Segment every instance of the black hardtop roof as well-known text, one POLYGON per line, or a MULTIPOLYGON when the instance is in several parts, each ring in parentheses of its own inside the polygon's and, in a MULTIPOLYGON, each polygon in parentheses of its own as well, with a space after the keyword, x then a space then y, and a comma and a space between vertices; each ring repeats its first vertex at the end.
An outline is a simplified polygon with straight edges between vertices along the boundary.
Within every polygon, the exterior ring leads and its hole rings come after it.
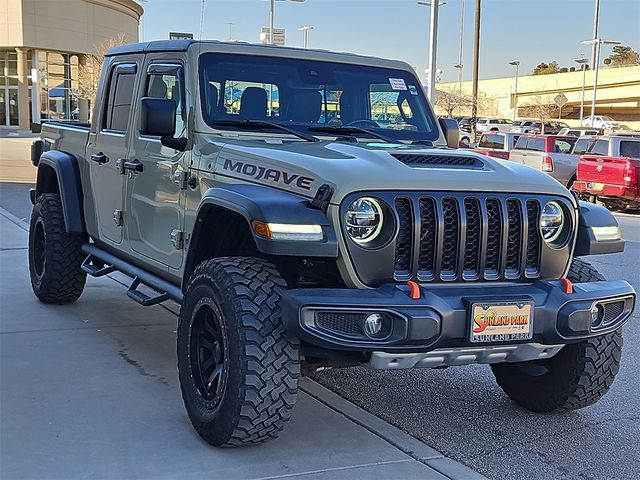
POLYGON ((105 56, 111 56, 129 54, 163 52, 180 52, 187 51, 191 45, 198 44, 210 46, 222 46, 226 47, 233 46, 240 48, 255 49, 265 49, 265 53, 273 54, 279 52, 287 51, 300 53, 304 52, 312 54, 328 54, 356 58, 364 60, 382 61, 392 63, 405 63, 394 60, 384 59, 376 57, 355 54, 347 52, 338 52, 322 49, 305 49, 298 47, 289 47, 236 41, 232 42, 227 42, 215 40, 204 40, 181 39, 177 40, 160 40, 128 44, 111 48, 105 54, 105 56))

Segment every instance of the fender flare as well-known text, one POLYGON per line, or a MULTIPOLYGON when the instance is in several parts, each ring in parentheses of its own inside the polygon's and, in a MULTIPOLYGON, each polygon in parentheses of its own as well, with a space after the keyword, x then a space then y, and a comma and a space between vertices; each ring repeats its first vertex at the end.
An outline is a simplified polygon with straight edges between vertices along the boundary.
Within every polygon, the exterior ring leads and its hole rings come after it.
POLYGON ((36 200, 42 193, 60 193, 66 229, 67 233, 86 233, 84 220, 82 187, 77 159, 72 154, 55 150, 43 152, 39 159, 35 195, 36 200))
POLYGON ((582 256, 598 254, 603 254, 623 252, 624 250, 625 241, 621 238, 608 240, 598 240, 594 232, 594 228, 601 227, 619 227, 617 221, 613 215, 609 210, 602 206, 583 201, 579 201, 579 213, 577 237, 574 256, 582 256))
POLYGON ((190 271, 196 267, 193 263, 196 255, 199 233, 203 225, 203 220, 211 208, 218 208, 230 211, 240 215, 246 220, 259 252, 267 255, 338 258, 338 248, 337 237, 330 221, 322 211, 311 206, 310 201, 297 195, 263 186, 244 184, 234 185, 218 185, 207 190, 202 198, 197 214, 185 265, 185 271, 190 271), (250 226, 253 219, 267 223, 306 224, 321 225, 325 237, 323 241, 304 241, 272 240, 258 236, 250 226))

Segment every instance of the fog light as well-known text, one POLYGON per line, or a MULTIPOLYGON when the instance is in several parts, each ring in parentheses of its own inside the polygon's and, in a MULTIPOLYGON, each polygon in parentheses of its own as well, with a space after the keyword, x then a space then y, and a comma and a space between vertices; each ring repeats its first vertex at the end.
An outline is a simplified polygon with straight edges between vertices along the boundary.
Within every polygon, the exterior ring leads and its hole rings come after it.
POLYGON ((593 327, 597 326, 601 323, 603 315, 603 309, 601 305, 597 304, 592 307, 591 312, 591 323, 593 327))
POLYGON ((383 324, 383 317, 381 314, 375 313, 367 316, 364 322, 363 329, 367 336, 372 337, 376 335, 381 331, 383 324))

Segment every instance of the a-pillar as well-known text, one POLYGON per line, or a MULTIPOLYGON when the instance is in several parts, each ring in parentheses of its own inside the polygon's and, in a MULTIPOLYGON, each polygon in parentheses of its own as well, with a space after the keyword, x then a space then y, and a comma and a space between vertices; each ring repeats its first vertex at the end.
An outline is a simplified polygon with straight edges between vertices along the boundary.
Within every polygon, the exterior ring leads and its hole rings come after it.
MULTIPOLYGON (((83 98, 78 99, 79 117, 79 122, 89 122, 89 102, 87 98, 83 98)), ((81 81, 82 78, 88 78, 86 72, 83 74, 79 74, 88 68, 88 59, 87 55, 79 54, 78 57, 78 63, 79 77, 78 81, 81 81)))
POLYGON ((18 93, 18 106, 19 128, 21 130, 30 130, 29 93, 27 55, 28 49, 24 48, 16 48, 17 56, 18 93))

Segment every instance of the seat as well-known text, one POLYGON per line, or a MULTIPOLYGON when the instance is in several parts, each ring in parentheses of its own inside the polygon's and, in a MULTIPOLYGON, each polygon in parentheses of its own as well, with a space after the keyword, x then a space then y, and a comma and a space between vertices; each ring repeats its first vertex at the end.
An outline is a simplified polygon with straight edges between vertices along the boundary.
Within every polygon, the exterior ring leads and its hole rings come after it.
POLYGON ((263 88, 257 87, 247 87, 243 92, 241 96, 240 103, 239 116, 244 119, 265 120, 267 117, 267 92, 263 88))
POLYGON ((163 79, 161 75, 151 75, 149 82, 148 91, 148 97, 167 99, 167 86, 163 79))
POLYGON ((288 117, 289 121, 304 123, 317 123, 322 112, 322 96, 320 92, 311 90, 302 90, 296 92, 292 95, 288 117))

